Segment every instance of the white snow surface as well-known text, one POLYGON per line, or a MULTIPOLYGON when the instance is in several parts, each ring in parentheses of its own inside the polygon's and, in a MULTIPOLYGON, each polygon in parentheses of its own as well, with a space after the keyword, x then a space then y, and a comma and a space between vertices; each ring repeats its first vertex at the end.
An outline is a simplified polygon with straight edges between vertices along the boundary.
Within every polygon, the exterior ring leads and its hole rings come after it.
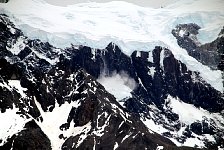
POLYGON ((64 139, 60 139, 59 136, 59 135, 63 133, 65 136, 69 136, 79 134, 84 127, 82 128, 80 127, 74 128, 74 123, 71 123, 70 125, 71 127, 67 130, 63 132, 60 130, 60 126, 65 123, 67 122, 67 118, 73 106, 77 108, 80 104, 79 105, 79 101, 73 102, 69 104, 67 102, 59 107, 58 103, 56 103, 56 105, 52 112, 44 112, 39 102, 37 102, 36 98, 34 98, 36 105, 40 112, 44 122, 36 121, 37 123, 45 134, 47 135, 51 142, 51 146, 52 150, 56 150, 61 149, 62 144, 64 143, 64 139))
POLYGON ((114 150, 116 150, 118 147, 119 146, 117 142, 116 141, 113 149, 114 150))
POLYGON ((220 71, 213 71, 208 67, 204 66, 195 59, 189 56, 186 51, 178 46, 175 38, 172 36, 171 31, 177 24, 184 23, 195 23, 202 27, 200 33, 199 39, 203 44, 209 40, 214 40, 224 24, 224 0, 180 0, 173 4, 158 9, 138 6, 131 3, 120 1, 115 1, 104 3, 88 2, 90 3, 80 3, 64 7, 60 6, 55 6, 47 3, 43 0, 11 0, 6 4, 0 4, 0 12, 5 13, 12 18, 17 27, 21 29, 25 35, 32 39, 38 38, 43 41, 47 41, 56 46, 62 48, 70 46, 71 43, 76 44, 81 44, 90 46, 94 48, 105 48, 109 42, 113 42, 120 46, 125 53, 129 54, 133 52, 133 50, 141 50, 148 51, 153 49, 157 45, 167 47, 171 49, 176 58, 180 60, 187 65, 187 67, 193 71, 199 71, 204 79, 216 89, 222 92, 223 90, 222 80, 220 71))
POLYGON ((187 138, 185 142, 184 143, 185 146, 194 147, 196 145, 200 147, 200 148, 204 147, 204 144, 202 140, 195 138, 187 138))
POLYGON ((9 48, 7 49, 13 53, 13 54, 18 55, 21 50, 25 48, 24 39, 25 38, 19 37, 16 42, 12 47, 13 48, 9 48))
POLYGON ((159 124, 157 124, 151 119, 144 119, 144 121, 141 117, 141 121, 149 128, 149 132, 152 133, 154 133, 151 131, 153 131, 157 133, 161 134, 165 132, 168 132, 168 130, 163 127, 159 124))
MULTIPOLYGON (((16 113, 20 110, 13 105, 13 109, 7 109, 5 113, 0 113, 0 119, 2 120, 2 124, 0 126, 1 131, 0 134, 0 139, 4 140, 0 143, 0 146, 4 144, 8 138, 9 138, 14 134, 18 133, 19 131, 23 130, 24 125, 31 119, 27 119, 23 116, 16 113)), ((2 86, 6 88, 11 91, 14 89, 14 90, 18 91, 18 92, 22 97, 26 97, 26 94, 23 92, 27 90, 26 88, 21 87, 20 80, 8 80, 8 84, 4 82, 3 83, 0 83, 0 86, 2 86)), ((1 99, 0 101, 2 101, 1 99)))
POLYGON ((20 83, 20 80, 8 80, 10 86, 15 88, 22 97, 26 97, 26 94, 23 92, 27 90, 27 89, 22 87, 20 83))
POLYGON ((0 146, 4 145, 4 144, 7 140, 9 138, 13 135, 19 132, 24 129, 24 125, 30 120, 23 117, 16 113, 20 110, 17 107, 16 109, 14 105, 13 108, 14 109, 7 109, 6 112, 2 113, 0 113, 1 126, 0 133, 0 139, 2 139, 2 143, 1 141, 0 146))
POLYGON ((163 146, 159 146, 155 149, 158 150, 163 150, 164 147, 163 146))
POLYGON ((170 109, 171 107, 173 112, 179 115, 179 120, 183 123, 187 124, 188 125, 196 121, 202 121, 204 118, 205 117, 209 119, 211 118, 214 119, 215 123, 217 123, 218 126, 221 127, 221 125, 220 123, 224 122, 224 119, 220 114, 216 113, 210 113, 209 111, 205 110, 202 108, 196 108, 194 105, 185 103, 179 99, 177 98, 171 97, 173 96, 168 95, 166 102, 168 102, 168 107, 169 105, 170 109))

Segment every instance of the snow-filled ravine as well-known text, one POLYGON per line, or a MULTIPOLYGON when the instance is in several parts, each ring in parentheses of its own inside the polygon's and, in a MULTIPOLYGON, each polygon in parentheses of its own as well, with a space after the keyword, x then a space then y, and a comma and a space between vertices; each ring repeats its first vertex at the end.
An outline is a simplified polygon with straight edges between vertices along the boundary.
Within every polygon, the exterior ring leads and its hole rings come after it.
POLYGON ((182 0, 162 8, 156 8, 144 7, 121 1, 115 1, 104 3, 88 2, 90 3, 80 3, 64 7, 60 6, 56 6, 49 4, 43 0, 11 0, 5 4, 0 4, 0 13, 4 13, 8 15, 16 25, 19 28, 23 31, 26 36, 33 39, 37 38, 43 41, 47 41, 57 47, 64 48, 70 46, 71 43, 76 44, 88 45, 94 48, 105 48, 109 42, 113 42, 120 46, 123 51, 127 54, 129 54, 135 50, 140 50, 147 51, 151 50, 157 45, 167 47, 171 49, 176 58, 180 60, 187 65, 188 68, 193 71, 199 71, 204 79, 216 89, 222 92, 223 90, 221 71, 212 70, 208 67, 201 64, 195 59, 188 55, 186 51, 178 46, 175 38, 172 36, 171 31, 177 24, 184 23, 197 23, 201 28, 199 31, 199 41, 202 43, 208 42, 214 40, 217 36, 224 24, 224 0, 182 0))

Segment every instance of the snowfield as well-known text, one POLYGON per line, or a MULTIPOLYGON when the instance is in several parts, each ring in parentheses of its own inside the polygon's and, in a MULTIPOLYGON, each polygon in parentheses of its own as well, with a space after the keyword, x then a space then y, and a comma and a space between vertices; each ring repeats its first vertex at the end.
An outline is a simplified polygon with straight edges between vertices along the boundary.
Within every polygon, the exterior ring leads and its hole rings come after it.
POLYGON ((71 43, 76 44, 88 45, 94 48, 105 48, 108 43, 113 42, 120 46, 123 51, 127 54, 131 54, 135 50, 151 51, 156 45, 167 47, 171 49, 176 58, 180 60, 187 65, 187 67, 193 71, 199 71, 204 79, 216 89, 222 92, 223 90, 221 75, 221 71, 213 71, 208 67, 201 64, 195 59, 188 55, 186 51, 178 46, 174 37, 172 36, 171 31, 177 24, 184 23, 196 23, 201 27, 200 31, 199 40, 202 44, 214 40, 217 36, 224 24, 224 0, 184 0, 178 1, 163 8, 156 8, 143 7, 121 1, 114 1, 106 3, 98 3, 94 2, 84 3, 80 3, 64 7, 60 6, 56 6, 49 4, 43 0, 11 0, 6 4, 0 4, 0 12, 6 14, 11 17, 18 28, 22 29, 25 35, 32 39, 38 38, 43 41, 47 41, 57 47, 64 48, 70 46, 71 43))

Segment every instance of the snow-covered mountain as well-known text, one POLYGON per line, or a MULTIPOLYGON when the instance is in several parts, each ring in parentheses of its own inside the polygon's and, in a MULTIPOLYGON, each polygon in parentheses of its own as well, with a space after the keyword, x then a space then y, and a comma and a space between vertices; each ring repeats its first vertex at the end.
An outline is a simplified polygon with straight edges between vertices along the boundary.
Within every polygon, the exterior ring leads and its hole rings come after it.
POLYGON ((171 49, 175 56, 188 66, 193 71, 197 71, 201 72, 201 76, 217 89, 222 91, 223 87, 220 81, 221 79, 221 72, 212 70, 209 68, 199 63, 187 54, 186 50, 179 47, 174 36, 170 33, 178 24, 189 23, 195 23, 201 27, 199 37, 201 43, 215 40, 223 26, 224 22, 223 1, 219 0, 212 1, 212 5, 205 6, 210 3, 210 0, 197 1, 195 0, 187 1, 183 0, 176 3, 160 9, 146 8, 135 5, 127 2, 117 1, 106 3, 84 3, 62 7, 51 5, 42 0, 24 0, 20 1, 16 0, 12 0, 6 4, 1 4, 1 11, 9 16, 13 19, 17 27, 21 29, 25 35, 32 39, 40 39, 44 42, 48 42, 57 47, 62 48, 68 47, 72 44, 77 45, 86 45, 94 48, 98 48, 102 49, 106 47, 108 43, 113 42, 121 47, 122 51, 129 55, 135 50, 147 51, 153 49, 156 44, 171 49))
POLYGON ((224 122, 223 75, 223 28, 224 22, 223 1, 216 0, 210 7, 206 8, 197 7, 209 1, 179 1, 174 4, 159 9, 145 8, 124 2, 94 3, 85 3, 62 7, 50 5, 43 1, 31 0, 12 0, 5 4, 0 4, 0 67, 0 126, 0 149, 127 149, 190 149, 197 148, 224 149, 224 122))

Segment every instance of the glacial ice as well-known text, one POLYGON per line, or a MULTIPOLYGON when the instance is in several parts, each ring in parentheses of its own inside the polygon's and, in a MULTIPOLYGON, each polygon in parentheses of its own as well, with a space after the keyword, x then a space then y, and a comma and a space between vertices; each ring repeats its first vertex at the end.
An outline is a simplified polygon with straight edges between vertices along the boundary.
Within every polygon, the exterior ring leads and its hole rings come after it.
POLYGON ((208 1, 210 0, 200 0, 178 1, 163 8, 157 8, 141 7, 130 3, 119 1, 114 1, 106 3, 97 3, 93 2, 76 4, 63 7, 51 5, 42 0, 24 0, 20 1, 16 0, 12 0, 5 4, 0 4, 0 12, 9 15, 18 28, 22 29, 25 35, 32 39, 38 38, 43 41, 47 41, 53 45, 60 48, 70 47, 71 43, 75 44, 80 44, 90 46, 94 48, 105 48, 109 42, 113 42, 120 46, 120 47, 126 54, 130 54, 135 50, 151 51, 155 46, 159 45, 171 49, 176 58, 186 64, 189 69, 193 71, 199 71, 203 79, 210 84, 216 89, 222 92, 223 88, 221 71, 213 70, 206 66, 201 64, 195 59, 188 55, 186 51, 178 46, 174 37, 172 36, 171 31, 177 24, 184 23, 196 23, 201 27, 198 38, 201 43, 205 43, 215 39, 219 35, 217 35, 224 24, 224 1, 220 0, 208 1))

